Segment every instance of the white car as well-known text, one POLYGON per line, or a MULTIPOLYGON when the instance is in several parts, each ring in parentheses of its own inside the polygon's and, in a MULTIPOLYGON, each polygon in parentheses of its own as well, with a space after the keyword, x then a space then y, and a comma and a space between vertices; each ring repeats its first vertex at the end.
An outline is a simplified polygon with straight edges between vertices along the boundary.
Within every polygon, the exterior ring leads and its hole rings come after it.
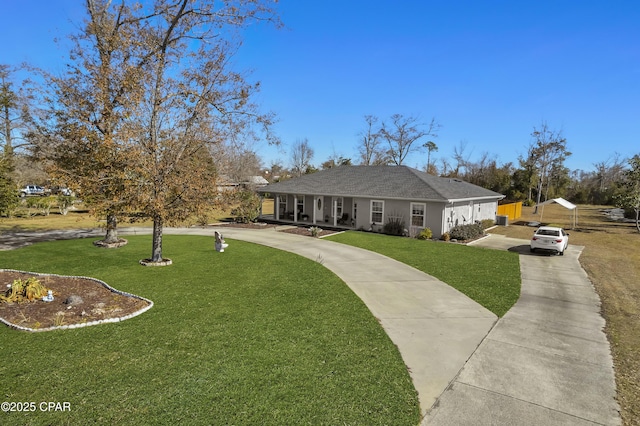
POLYGON ((569 234, 564 231, 564 229, 556 227, 542 226, 535 231, 530 243, 530 251, 533 252, 539 249, 547 251, 552 251, 558 253, 559 255, 563 255, 568 246, 569 234))

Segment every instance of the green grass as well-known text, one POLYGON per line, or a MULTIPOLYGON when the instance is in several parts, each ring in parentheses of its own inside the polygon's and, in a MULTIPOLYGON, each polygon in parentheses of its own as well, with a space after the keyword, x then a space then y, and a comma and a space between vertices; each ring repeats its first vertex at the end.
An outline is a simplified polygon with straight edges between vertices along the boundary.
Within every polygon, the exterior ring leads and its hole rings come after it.
POLYGON ((519 299, 521 280, 518 253, 494 250, 443 242, 427 241, 362 232, 349 231, 345 233, 334 235, 326 238, 334 241, 374 251, 402 262, 435 277, 457 289, 500 317, 504 315, 515 303, 519 299))
POLYGON ((148 312, 123 322, 63 331, 28 333, 0 327, 0 387, 3 401, 46 401, 71 402, 71 412, 0 413, 0 424, 90 424, 337 425, 417 425, 420 416, 417 394, 397 349, 368 310, 340 279, 319 264, 296 255, 236 240, 225 253, 215 253, 210 237, 166 235, 162 254, 175 262, 169 267, 141 267, 137 261, 150 255, 150 236, 130 236, 128 246, 113 250, 93 248, 90 239, 41 243, 14 251, 1 252, 0 267, 47 273, 98 277, 118 289, 149 298, 156 304, 148 312))

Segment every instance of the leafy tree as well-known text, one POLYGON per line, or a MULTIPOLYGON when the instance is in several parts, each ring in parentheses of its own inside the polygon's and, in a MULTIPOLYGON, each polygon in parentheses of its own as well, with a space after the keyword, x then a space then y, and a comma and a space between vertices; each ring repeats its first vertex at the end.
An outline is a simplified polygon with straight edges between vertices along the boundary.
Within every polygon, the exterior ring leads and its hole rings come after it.
POLYGON ((247 190, 239 190, 234 196, 235 201, 239 204, 233 209, 231 213, 235 220, 240 223, 246 223, 255 222, 258 217, 259 217, 261 208, 261 199, 255 192, 247 190))
POLYGON ((321 169, 323 170, 340 166, 351 165, 352 165, 351 160, 350 158, 346 158, 341 156, 337 157, 332 157, 330 158, 326 161, 321 164, 321 169))
POLYGON ((137 164, 139 151, 134 148, 129 121, 130 115, 144 95, 142 82, 144 78, 145 67, 149 66, 151 58, 148 52, 143 51, 137 37, 144 32, 144 19, 135 15, 139 5, 129 6, 126 1, 87 0, 85 4, 88 18, 80 33, 71 37, 74 44, 67 72, 61 76, 46 75, 52 92, 43 94, 43 98, 50 101, 48 109, 31 117, 35 129, 30 135, 36 155, 50 165, 49 172, 59 183, 78 190, 95 215, 107 217, 104 243, 118 242, 117 228, 118 218, 135 209, 132 204, 137 192, 132 165, 137 164))
POLYGON ((407 156, 422 147, 415 143, 420 139, 427 136, 437 137, 436 131, 441 127, 433 118, 426 126, 419 122, 418 118, 412 116, 406 117, 400 114, 395 114, 390 117, 390 123, 383 122, 379 133, 382 139, 386 140, 388 147, 388 153, 391 163, 398 165, 402 165, 407 156))
POLYGON ((431 154, 431 152, 438 151, 438 148, 434 141, 428 141, 422 146, 427 149, 427 157, 428 155, 426 169, 427 173, 431 173, 434 174, 436 173, 432 173, 431 154))
POLYGON ((533 204, 533 191, 537 184, 538 178, 538 174, 535 162, 535 158, 533 153, 534 145, 529 145, 526 157, 521 154, 518 159, 520 168, 514 171, 512 178, 513 186, 514 200, 526 200, 527 204, 533 204))
POLYGON ((12 168, 13 170, 12 160, 12 156, 5 152, 6 153, 0 153, 0 216, 11 216, 12 211, 19 205, 19 196, 16 185, 11 176, 12 168))
POLYGON ((620 187, 620 191, 616 198, 616 203, 619 207, 633 210, 635 214, 636 229, 640 232, 640 155, 636 153, 629 161, 630 168, 624 172, 624 179, 621 183, 620 187))
POLYGON ((24 92, 22 85, 16 89, 12 80, 12 75, 16 70, 7 65, 0 64, 0 141, 2 145, 4 153, 8 155, 13 155, 15 149, 24 145, 23 133, 26 133, 26 124, 24 118, 30 107, 29 98, 24 92))

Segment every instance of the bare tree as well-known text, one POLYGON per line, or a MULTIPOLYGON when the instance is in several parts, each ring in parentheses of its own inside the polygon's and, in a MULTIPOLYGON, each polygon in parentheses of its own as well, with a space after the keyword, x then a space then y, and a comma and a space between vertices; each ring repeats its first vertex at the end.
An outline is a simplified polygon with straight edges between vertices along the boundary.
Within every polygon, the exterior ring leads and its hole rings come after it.
POLYGON ((467 173, 467 167, 470 161, 470 153, 468 154, 465 153, 468 144, 466 140, 461 140, 457 146, 454 146, 454 154, 453 156, 456 163, 455 169, 453 172, 453 176, 458 176, 463 175, 467 173))
POLYGON ((418 140, 426 136, 437 137, 436 131, 441 127, 433 118, 429 123, 425 125, 419 122, 418 118, 412 116, 406 117, 400 114, 392 115, 388 124, 383 122, 379 134, 388 143, 388 154, 392 164, 398 165, 402 165, 407 156, 412 152, 419 150, 421 146, 415 144, 418 140))
POLYGON ((541 199, 543 188, 549 185, 548 181, 552 170, 556 170, 564 165, 564 160, 572 154, 566 149, 566 139, 562 136, 562 132, 553 130, 549 128, 546 122, 542 122, 539 127, 535 127, 531 135, 534 138, 533 147, 531 151, 532 160, 536 167, 538 172, 538 176, 537 199, 534 213, 537 213, 537 209, 541 199))
POLYGON ((452 167, 448 160, 445 158, 440 158, 441 166, 441 176, 452 177, 451 173, 452 167))
POLYGON ((359 134, 360 144, 358 145, 358 149, 361 165, 376 165, 387 164, 389 160, 385 151, 382 147, 382 143, 377 125, 378 117, 371 115, 365 115, 366 128, 359 134))
POLYGON ((621 159, 620 154, 616 153, 614 155, 601 162, 594 163, 593 165, 596 169, 598 188, 599 192, 605 192, 608 187, 621 180, 624 174, 624 164, 625 160, 621 159))
POLYGON ((230 60, 239 46, 223 36, 256 20, 276 21, 272 10, 260 1, 242 1, 212 2, 205 0, 155 0, 154 5, 154 17, 149 20, 138 40, 153 59, 147 70, 148 77, 145 81, 145 101, 136 112, 136 122, 140 123, 138 145, 141 155, 141 161, 137 169, 140 189, 137 205, 153 222, 153 238, 151 262, 162 262, 162 231, 165 224, 169 225, 201 211, 210 199, 211 182, 215 177, 214 165, 207 166, 207 145, 214 144, 230 139, 251 137, 255 126, 264 131, 267 140, 274 141, 269 129, 273 121, 273 116, 258 113, 256 105, 250 102, 251 96, 259 90, 259 84, 248 84, 243 75, 231 69, 230 60))
POLYGON ((291 158, 291 165, 294 176, 299 177, 307 172, 311 164, 311 160, 313 159, 314 152, 309 144, 308 139, 299 139, 292 145, 291 158))
POLYGON ((248 84, 243 74, 232 70, 229 62, 241 43, 229 41, 235 35, 233 30, 258 20, 279 22, 265 1, 247 0, 215 2, 200 0, 156 0, 144 4, 107 0, 85 0, 89 17, 86 26, 78 37, 69 74, 56 82, 56 133, 51 135, 40 132, 43 140, 53 140, 53 147, 40 144, 51 156, 59 170, 83 185, 88 200, 93 200, 108 215, 134 209, 154 222, 151 262, 162 261, 162 229, 165 224, 172 224, 203 211, 215 188, 216 169, 208 147, 239 139, 257 138, 260 132, 270 142, 277 141, 269 131, 273 118, 271 114, 261 114, 250 100, 260 84, 248 84))

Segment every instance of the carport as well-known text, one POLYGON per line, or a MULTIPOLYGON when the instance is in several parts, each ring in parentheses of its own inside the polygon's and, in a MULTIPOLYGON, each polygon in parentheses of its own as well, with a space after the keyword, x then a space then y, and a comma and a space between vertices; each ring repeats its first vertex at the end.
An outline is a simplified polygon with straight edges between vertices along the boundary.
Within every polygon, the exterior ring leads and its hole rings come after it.
MULTIPOLYGON (((571 229, 574 229, 577 225, 578 221, 577 214, 577 206, 562 198, 556 198, 550 199, 538 204, 538 206, 543 206, 549 204, 556 203, 572 211, 571 220, 571 229)), ((539 220, 542 221, 543 209, 539 220)))

